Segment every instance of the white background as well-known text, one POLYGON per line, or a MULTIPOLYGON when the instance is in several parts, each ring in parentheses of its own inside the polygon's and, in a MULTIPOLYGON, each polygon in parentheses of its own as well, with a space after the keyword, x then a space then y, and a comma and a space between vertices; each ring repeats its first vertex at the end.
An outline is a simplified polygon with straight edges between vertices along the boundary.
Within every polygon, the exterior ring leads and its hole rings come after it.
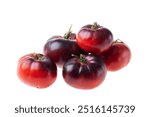
POLYGON ((149 53, 150 46, 149 42, 150 38, 150 20, 149 13, 150 9, 148 0, 81 0, 52 0, 0 0, 0 80, 0 116, 7 117, 61 117, 76 117, 80 116, 85 117, 125 117, 140 117, 144 116, 146 117, 150 116, 149 109, 150 103, 149 99, 150 87, 150 51, 149 53), (60 69, 58 71, 58 76, 56 82, 48 88, 44 89, 38 89, 30 87, 22 83, 18 78, 16 73, 17 63, 20 57, 26 54, 34 52, 43 52, 43 47, 48 38, 54 35, 63 35, 68 29, 71 24, 73 24, 72 30, 77 33, 78 31, 83 25, 95 22, 95 21, 111 30, 115 39, 120 39, 127 43, 132 52, 132 58, 128 66, 118 72, 108 73, 105 82, 95 89, 86 91, 75 89, 67 85, 64 81, 60 69), (135 105, 137 110, 132 114, 77 114, 77 112, 72 112, 72 114, 15 114, 14 108, 20 105, 25 106, 59 106, 67 105, 75 109, 79 104, 96 105, 115 105, 113 104, 135 105))

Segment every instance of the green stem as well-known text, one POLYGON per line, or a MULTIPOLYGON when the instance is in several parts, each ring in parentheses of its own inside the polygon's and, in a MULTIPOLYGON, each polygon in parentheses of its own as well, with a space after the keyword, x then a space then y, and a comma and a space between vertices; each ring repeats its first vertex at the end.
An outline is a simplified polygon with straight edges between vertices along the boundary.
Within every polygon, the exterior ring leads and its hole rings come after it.
POLYGON ((69 29, 65 34, 64 37, 65 39, 69 39, 72 33, 71 29, 72 27, 72 23, 69 29))
POLYGON ((91 29, 96 29, 98 26, 97 22, 93 22, 95 23, 91 26, 91 29))
POLYGON ((83 56, 85 55, 80 54, 80 62, 85 63, 87 63, 87 59, 83 56))

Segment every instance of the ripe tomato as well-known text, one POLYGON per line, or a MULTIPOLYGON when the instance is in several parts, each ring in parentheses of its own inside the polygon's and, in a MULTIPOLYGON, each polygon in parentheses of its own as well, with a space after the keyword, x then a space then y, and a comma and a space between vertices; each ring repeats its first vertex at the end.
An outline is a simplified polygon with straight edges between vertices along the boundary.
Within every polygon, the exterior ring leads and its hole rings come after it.
POLYGON ((56 63, 58 67, 62 67, 65 62, 71 58, 72 58, 72 54, 78 55, 82 53, 82 54, 86 54, 86 52, 79 47, 75 39, 76 37, 74 33, 72 34, 73 33, 68 33, 69 35, 69 37, 66 33, 64 37, 60 36, 54 36, 48 40, 44 46, 44 54, 50 58, 56 63))
POLYGON ((28 54, 24 56, 19 60, 18 64, 17 73, 20 80, 24 82, 24 83, 34 87, 41 88, 45 88, 51 85, 56 80, 57 72, 56 64, 50 59, 49 58, 42 55, 43 54, 39 54, 31 53, 33 54, 28 54))
POLYGON ((92 53, 98 55, 103 52, 107 50, 111 45, 113 40, 113 36, 110 30, 101 26, 96 23, 93 24, 95 25, 91 25, 91 24, 83 26, 80 30, 77 35, 77 39, 76 37, 77 42, 82 49, 90 53, 92 53))
POLYGON ((124 67, 129 63, 131 56, 131 52, 129 48, 126 44, 119 40, 115 40, 117 41, 114 41, 110 48, 102 55, 107 68, 109 71, 115 71, 119 70, 124 67))
POLYGON ((105 65, 102 59, 98 57, 91 55, 80 55, 80 59, 79 57, 75 57, 69 60, 64 64, 63 69, 63 77, 66 83, 73 87, 81 89, 91 89, 95 88, 102 83, 105 78, 107 72, 106 69, 105 65))

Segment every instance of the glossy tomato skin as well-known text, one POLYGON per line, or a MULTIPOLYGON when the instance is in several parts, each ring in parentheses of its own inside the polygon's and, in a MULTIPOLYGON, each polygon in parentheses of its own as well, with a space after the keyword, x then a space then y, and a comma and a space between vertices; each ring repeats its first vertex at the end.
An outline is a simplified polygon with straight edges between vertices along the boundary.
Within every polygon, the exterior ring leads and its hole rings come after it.
POLYGON ((109 71, 116 71, 121 69, 125 67, 129 62, 131 58, 131 53, 130 49, 125 43, 118 41, 117 41, 113 43, 109 49, 110 50, 108 50, 102 55, 107 68, 109 71))
POLYGON ((77 55, 81 53, 83 54, 87 53, 81 49, 78 45, 75 40, 66 39, 62 37, 60 38, 53 38, 48 40, 44 46, 44 54, 50 58, 56 63, 58 67, 62 67, 65 62, 71 58, 72 58, 72 54, 77 55))
POLYGON ((65 63, 63 62, 65 62, 69 59, 71 58, 71 49, 72 47, 69 41, 65 39, 59 38, 57 39, 51 39, 45 44, 44 49, 44 54, 50 58, 60 67, 65 63))
POLYGON ((48 87, 53 84, 56 79, 57 74, 57 70, 56 65, 52 60, 47 57, 46 57, 41 54, 39 54, 31 53, 26 55, 21 58, 20 59, 18 63, 17 72, 19 79, 26 84, 34 87, 40 88, 44 88, 48 87))
POLYGON ((64 64, 63 69, 63 77, 66 83, 75 88, 82 89, 91 89, 95 88, 101 84, 104 80, 107 72, 106 67, 102 59, 98 57, 91 55, 84 55, 84 62, 83 62, 81 57, 79 58, 75 57, 69 60, 64 64), (85 61, 86 59, 86 63, 85 61))
POLYGON ((82 49, 90 53, 92 53, 98 55, 103 52, 107 50, 111 45, 113 41, 113 35, 109 29, 103 27, 98 25, 97 23, 95 27, 93 26, 95 25, 87 25, 81 28, 77 35, 77 39, 76 37, 77 42, 82 49))

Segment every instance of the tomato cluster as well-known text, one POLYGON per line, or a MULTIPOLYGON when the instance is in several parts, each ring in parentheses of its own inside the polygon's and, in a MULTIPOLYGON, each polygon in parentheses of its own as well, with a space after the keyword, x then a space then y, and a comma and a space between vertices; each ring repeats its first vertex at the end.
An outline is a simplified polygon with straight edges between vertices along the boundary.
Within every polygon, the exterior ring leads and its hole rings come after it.
POLYGON ((70 28, 68 32, 63 36, 53 36, 45 43, 43 51, 44 54, 34 53, 28 54, 22 57, 19 61, 17 70, 18 76, 24 83, 34 87, 40 88, 44 88, 48 87, 54 83, 56 79, 57 75, 57 67, 62 68, 62 75, 66 83, 73 87, 81 89, 91 89, 95 88, 101 84, 104 80, 108 71, 115 71, 119 70, 124 67, 129 63, 131 56, 131 52, 129 48, 126 44, 119 40, 113 40, 113 36, 112 32, 108 29, 95 23, 93 25, 89 24, 82 27, 77 34, 71 32, 70 28))

